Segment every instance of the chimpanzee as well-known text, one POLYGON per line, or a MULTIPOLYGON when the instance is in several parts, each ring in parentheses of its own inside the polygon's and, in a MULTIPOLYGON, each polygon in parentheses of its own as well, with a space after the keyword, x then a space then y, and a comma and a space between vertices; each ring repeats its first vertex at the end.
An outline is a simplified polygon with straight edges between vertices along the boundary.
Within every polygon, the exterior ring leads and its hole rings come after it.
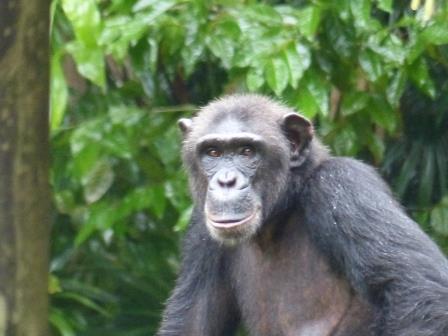
POLYGON ((175 288, 168 302, 158 335, 233 336, 239 325, 243 325, 252 336, 448 336, 448 261, 438 248, 406 214, 394 199, 388 187, 372 168, 354 159, 332 157, 314 136, 311 122, 287 107, 266 97, 248 94, 229 96, 215 101, 203 108, 194 119, 180 119, 179 124, 184 136, 183 158, 190 177, 190 185, 195 204, 191 222, 184 244, 182 268, 175 288))

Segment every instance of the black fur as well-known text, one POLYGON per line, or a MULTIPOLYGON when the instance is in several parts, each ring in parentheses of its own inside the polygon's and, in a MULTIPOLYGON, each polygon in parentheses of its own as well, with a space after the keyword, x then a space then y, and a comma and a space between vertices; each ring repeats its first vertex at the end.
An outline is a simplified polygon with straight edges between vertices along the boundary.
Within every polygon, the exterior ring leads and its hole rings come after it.
POLYGON ((216 242, 211 239, 207 231, 201 215, 196 209, 193 214, 189 230, 184 240, 182 268, 174 290, 167 304, 169 308, 165 312, 163 324, 158 335, 213 335, 220 336, 233 335, 239 322, 235 298, 231 286, 229 275, 229 260, 226 256, 226 251, 216 242))
POLYGON ((404 212, 392 196, 388 187, 372 168, 355 160, 331 157, 315 138, 306 143, 306 148, 300 148, 301 165, 285 167, 287 161, 296 158, 298 146, 293 146, 291 155, 287 152, 289 138, 281 124, 281 117, 291 111, 286 108, 263 97, 250 95, 228 97, 209 105, 192 122, 182 121, 181 128, 185 134, 184 159, 189 170, 192 190, 196 205, 189 230, 184 241, 182 269, 173 293, 168 301, 158 336, 190 335, 219 336, 234 335, 241 321, 252 335, 260 336, 307 335, 357 336, 448 336, 448 262, 438 248, 404 212), (253 235, 231 245, 212 239, 205 225, 204 208, 207 180, 197 162, 194 147, 198 134, 207 134, 207 129, 222 122, 226 115, 230 115, 269 139, 271 147, 253 182, 255 190, 261 193, 264 211, 262 224, 253 235))
POLYGON ((377 310, 375 335, 388 336, 439 336, 448 335, 448 262, 438 248, 404 212, 393 198, 389 189, 378 175, 372 168, 353 159, 333 158, 322 163, 306 184, 299 200, 303 207, 308 231, 316 244, 325 254, 335 269, 346 276, 356 291, 362 294, 377 310))

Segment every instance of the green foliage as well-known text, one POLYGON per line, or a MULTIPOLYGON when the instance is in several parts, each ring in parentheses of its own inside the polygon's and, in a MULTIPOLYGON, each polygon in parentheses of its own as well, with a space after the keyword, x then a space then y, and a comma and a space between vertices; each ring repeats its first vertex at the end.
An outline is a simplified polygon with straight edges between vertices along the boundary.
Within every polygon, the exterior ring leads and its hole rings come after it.
POLYGON ((412 12, 408 3, 389 0, 332 1, 178 0, 157 1, 151 0, 54 0, 52 6, 52 142, 53 150, 52 179, 55 206, 50 291, 52 295, 51 323, 56 333, 63 335, 148 335, 156 330, 164 302, 178 268, 178 243, 180 234, 185 228, 192 210, 179 157, 181 139, 176 127, 176 118, 193 113, 196 107, 224 93, 255 91, 277 97, 315 121, 318 133, 337 155, 356 156, 379 167, 415 217, 442 246, 448 248, 448 109, 448 43, 447 4, 439 0, 434 14, 423 6, 412 12))

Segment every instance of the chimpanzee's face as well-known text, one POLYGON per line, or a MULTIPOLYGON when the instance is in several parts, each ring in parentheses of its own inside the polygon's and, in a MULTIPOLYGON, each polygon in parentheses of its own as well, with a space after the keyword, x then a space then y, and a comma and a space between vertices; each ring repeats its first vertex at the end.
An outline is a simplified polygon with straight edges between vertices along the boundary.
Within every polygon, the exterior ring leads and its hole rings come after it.
POLYGON ((301 116, 267 100, 252 100, 249 96, 246 101, 240 98, 234 105, 217 101, 202 109, 198 116, 193 119, 180 119, 179 125, 184 135, 183 157, 190 174, 190 183, 198 212, 202 209, 206 225, 212 237, 226 244, 234 244, 250 238, 262 227, 264 222, 278 209, 287 197, 287 193, 291 187, 288 183, 290 179, 291 170, 300 166, 306 158, 302 153, 312 137, 312 127, 310 122, 301 116))
POLYGON ((207 134, 198 139, 196 151, 200 167, 207 178, 208 184, 204 206, 204 213, 207 226, 212 236, 222 241, 239 240, 246 238, 254 234, 262 222, 262 193, 256 188, 261 184, 259 171, 262 166, 267 147, 265 140, 262 136, 253 133, 239 121, 228 119, 218 124, 207 134))

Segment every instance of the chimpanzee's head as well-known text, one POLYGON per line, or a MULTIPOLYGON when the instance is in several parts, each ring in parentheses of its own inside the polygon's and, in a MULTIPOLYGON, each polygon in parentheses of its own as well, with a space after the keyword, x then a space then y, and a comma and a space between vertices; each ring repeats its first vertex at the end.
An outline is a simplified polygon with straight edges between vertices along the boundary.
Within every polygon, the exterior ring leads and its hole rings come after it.
POLYGON ((197 116, 192 119, 180 119, 179 124, 184 137, 183 158, 190 176, 190 185, 196 206, 203 210, 206 225, 212 237, 224 243, 231 244, 245 240, 254 235, 271 216, 287 202, 292 189, 297 189, 296 179, 291 177, 303 168, 308 160, 313 132, 312 125, 307 119, 282 105, 258 95, 233 95, 215 101, 201 109, 197 116))

